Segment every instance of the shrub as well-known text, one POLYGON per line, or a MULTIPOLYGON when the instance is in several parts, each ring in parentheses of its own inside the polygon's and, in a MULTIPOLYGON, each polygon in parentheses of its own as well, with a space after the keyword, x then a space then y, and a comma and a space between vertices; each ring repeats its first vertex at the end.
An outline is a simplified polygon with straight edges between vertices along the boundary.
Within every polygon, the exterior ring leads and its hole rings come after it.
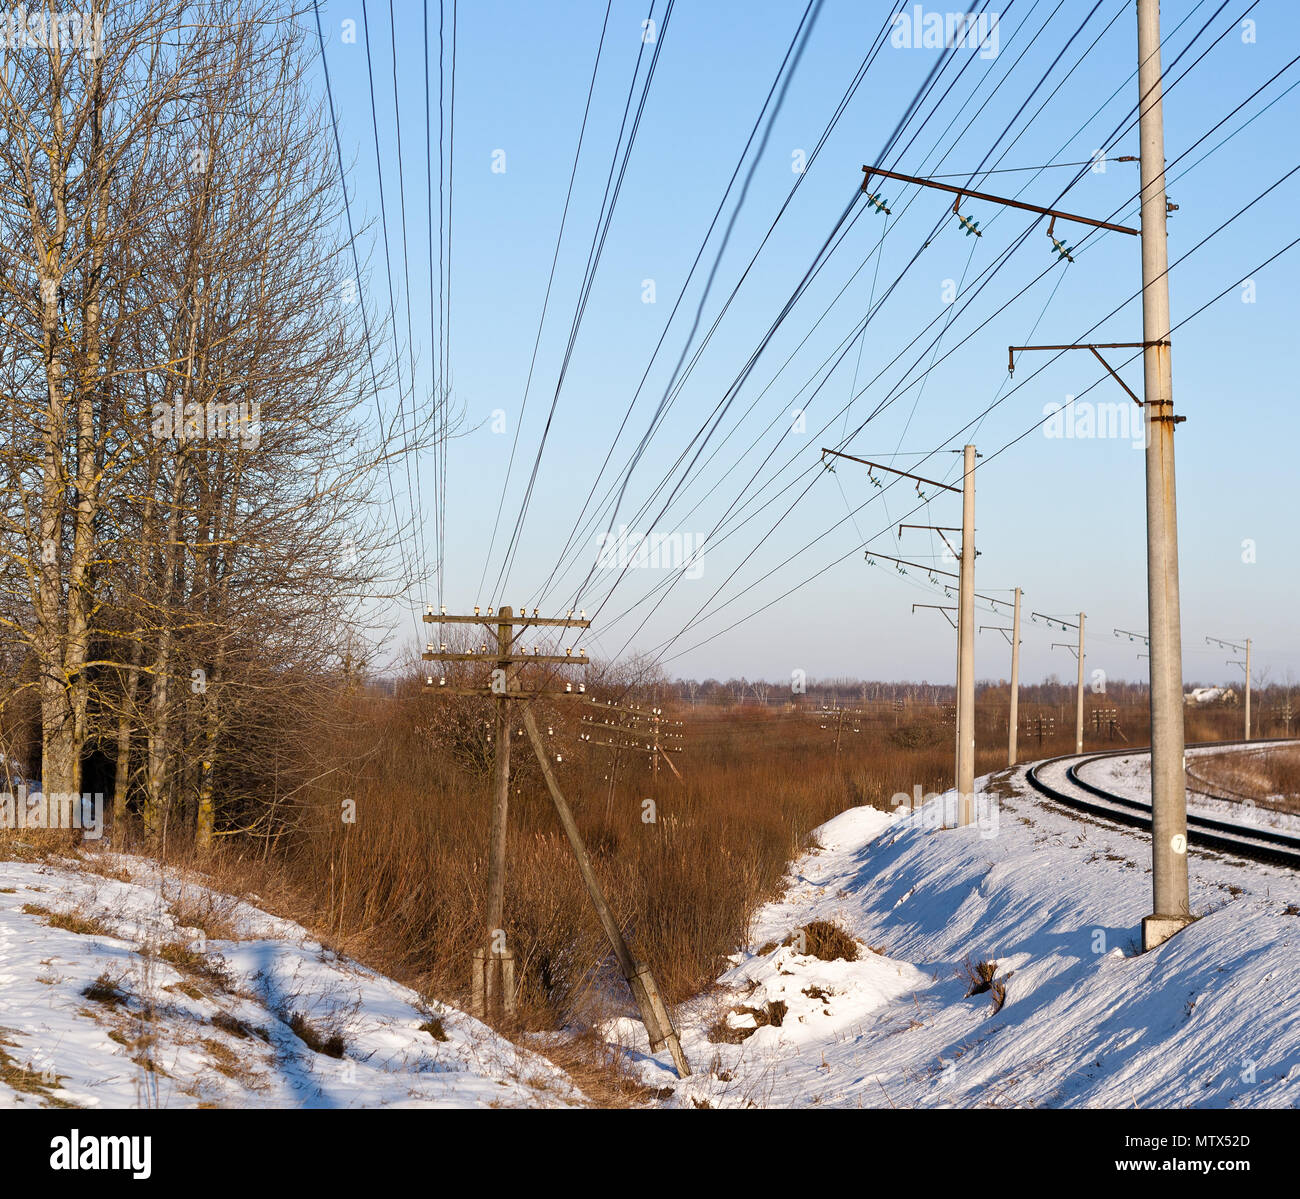
MULTIPOLYGON (((802 933, 803 951, 822 960, 829 961, 839 960, 856 961, 859 957, 858 943, 842 928, 828 921, 814 921, 797 931, 802 933)), ((801 938, 792 933, 782 944, 793 945, 801 938)))

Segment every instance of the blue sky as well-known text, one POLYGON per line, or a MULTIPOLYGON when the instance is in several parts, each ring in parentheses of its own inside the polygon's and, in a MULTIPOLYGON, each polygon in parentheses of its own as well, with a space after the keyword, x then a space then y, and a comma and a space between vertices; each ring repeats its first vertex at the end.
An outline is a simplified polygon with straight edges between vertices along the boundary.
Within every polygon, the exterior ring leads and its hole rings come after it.
MULTIPOLYGON (((959 479, 960 445, 977 444, 977 590, 1024 589, 1027 611, 1088 614, 1088 666, 1116 678, 1141 678, 1147 663, 1112 628, 1146 629, 1144 455, 1127 437, 1053 437, 1032 428, 1051 403, 1130 403, 1088 352, 1026 355, 1007 379, 1008 344, 1141 339, 1139 239, 1057 222, 1057 236, 1080 252, 1061 264, 1034 215, 970 199, 959 206, 984 236, 965 235, 943 194, 890 180, 879 186, 890 216, 851 200, 943 51, 885 43, 809 169, 798 175, 895 5, 831 0, 814 6, 777 114, 769 105, 657 356, 654 350, 805 12, 805 4, 680 0, 662 29, 665 0, 655 2, 656 42, 642 42, 650 0, 613 0, 526 407, 525 388, 606 7, 604 0, 520 4, 482 0, 457 6, 450 379, 468 430, 450 446, 444 600, 450 612, 504 602, 597 612, 590 652, 659 651, 669 674, 950 679, 955 636, 939 615, 910 605, 949 602, 919 574, 864 562, 860 544, 947 570, 939 537, 897 523, 960 524, 960 499, 928 488, 926 506, 909 482, 878 491, 860 465, 818 471, 820 446, 833 446, 938 480, 959 479), (654 50, 660 54, 560 391, 518 548, 501 592, 493 591, 556 391, 639 54, 633 116, 654 50), (595 494, 602 499, 663 401, 698 308, 702 317, 685 359, 689 365, 770 228, 772 232, 644 450, 616 517, 579 527, 572 565, 544 590, 643 375, 646 380, 595 494), (665 569, 596 570, 598 534, 626 524, 636 533, 706 538, 735 502, 743 515, 790 486, 725 540, 711 539, 690 578, 665 569), (656 523, 669 491, 646 504, 729 390, 834 231, 839 240, 763 348, 674 502, 656 523), (518 448, 491 557, 487 549, 517 427, 518 448)), ((1185 669, 1188 681, 1239 677, 1204 637, 1253 638, 1256 669, 1300 676, 1294 501, 1297 246, 1174 334, 1180 538, 1185 669)), ((1016 0, 1000 3, 996 53, 958 49, 883 161, 898 170, 1048 205, 1084 168, 1041 165, 1088 162, 1137 101, 1135 22, 1130 0, 1016 0)), ((1292 4, 1180 0, 1163 4, 1165 66, 1194 41, 1165 86, 1222 37, 1165 98, 1172 262, 1297 165, 1300 66, 1282 70, 1300 51, 1292 4), (1279 70, 1283 74, 1189 154, 1184 152, 1279 70)), ((362 4, 331 0, 320 7, 355 220, 371 224, 361 244, 372 322, 391 341, 362 4)), ((423 6, 407 0, 394 6, 417 397, 431 388, 423 6)), ((1300 235, 1300 173, 1289 178, 1170 273, 1174 322, 1182 320, 1300 235)), ((407 350, 389 4, 369 3, 370 51, 401 351, 407 350)), ((1085 170, 1057 207, 1136 227, 1137 163, 1136 127, 1120 135, 1101 171, 1085 170)), ((1063 635, 1026 622, 1022 677, 1073 676, 1074 659, 1049 643, 1063 635)), ((1006 676, 1006 642, 990 632, 977 638, 977 675, 1006 676)), ((431 6, 431 62, 436 148, 438 6, 431 6)), ((1140 395, 1140 361, 1119 369, 1140 395)), ((432 531, 431 483, 421 512, 432 531)))

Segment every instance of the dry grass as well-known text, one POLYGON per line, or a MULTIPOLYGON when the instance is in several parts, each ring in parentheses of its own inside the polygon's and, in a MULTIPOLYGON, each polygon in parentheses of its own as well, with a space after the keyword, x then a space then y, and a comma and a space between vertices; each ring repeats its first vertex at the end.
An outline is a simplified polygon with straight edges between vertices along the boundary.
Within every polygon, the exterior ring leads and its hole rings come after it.
POLYGON ((442 1020, 437 1017, 431 1017, 419 1026, 420 1031, 426 1032, 438 1042, 445 1042, 449 1040, 442 1020))
POLYGON ((266 1028, 250 1026, 227 1012, 221 1011, 211 1018, 210 1024, 240 1039, 247 1039, 255 1037, 264 1042, 269 1042, 270 1038, 269 1032, 266 1028))
POLYGON ((237 901, 229 896, 208 889, 181 884, 175 896, 169 900, 169 909, 180 927, 199 929, 207 940, 236 940, 239 936, 233 910, 237 901))
POLYGON ((782 944, 796 946, 800 952, 809 954, 825 961, 843 960, 852 962, 859 959, 859 945, 844 929, 829 921, 812 921, 788 937, 782 944))
POLYGON ((129 995, 121 986, 121 978, 114 979, 106 973, 101 973, 98 978, 85 988, 82 993, 87 998, 111 1007, 119 1006, 127 1002, 129 995))
POLYGON ((311 1024, 300 1012, 289 1012, 287 1023, 296 1036, 314 1052, 334 1058, 342 1058, 346 1049, 346 1043, 342 1035, 336 1032, 324 1033, 311 1024))
POLYGON ((1225 752, 1191 758, 1188 767, 1189 786, 1203 786, 1210 792, 1231 800, 1247 799, 1262 807, 1300 815, 1300 746, 1270 746, 1259 749, 1225 752))
POLYGON ((217 955, 199 952, 183 941, 177 940, 152 947, 151 951, 154 956, 172 966, 182 973, 204 979, 216 986, 227 987, 228 979, 222 959, 217 955))
POLYGON ((7 1048, 17 1048, 16 1043, 0 1038, 0 1082, 19 1093, 35 1096, 48 1107, 69 1108, 76 1106, 52 1094, 61 1084, 61 1078, 48 1070, 42 1070, 33 1062, 22 1063, 7 1052, 7 1048))
POLYGON ((740 1044, 760 1028, 770 1026, 781 1027, 789 1007, 783 1000, 768 1001, 761 1009, 749 1006, 735 1006, 724 1012, 708 1031, 707 1036, 712 1043, 740 1044), (729 1016, 753 1017, 753 1025, 733 1026, 729 1016))
POLYGON ((81 830, 55 829, 24 829, 0 828, 0 859, 27 862, 42 862, 54 857, 75 855, 82 840, 81 830))
POLYGON ((962 966, 957 971, 958 976, 964 978, 968 985, 966 997, 987 993, 992 995, 992 1013, 1000 1011, 1005 1002, 1006 994, 1005 980, 996 979, 997 965, 996 961, 990 960, 974 962, 967 956, 962 966))
POLYGON ((93 917, 85 917, 75 913, 53 911, 40 905, 28 903, 23 905, 22 912, 43 918, 51 926, 81 935, 94 936, 113 936, 112 930, 103 922, 93 917))

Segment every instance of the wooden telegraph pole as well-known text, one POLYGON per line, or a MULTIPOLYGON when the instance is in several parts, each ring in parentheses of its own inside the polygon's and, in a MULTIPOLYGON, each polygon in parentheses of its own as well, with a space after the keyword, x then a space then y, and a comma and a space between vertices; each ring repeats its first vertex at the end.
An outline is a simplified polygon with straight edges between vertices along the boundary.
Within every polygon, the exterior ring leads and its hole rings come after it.
POLYGON ((660 758, 679 781, 685 782, 670 754, 682 752, 681 733, 682 722, 664 718, 661 707, 651 707, 649 716, 642 716, 639 709, 593 699, 589 702, 595 707, 605 709, 605 714, 598 719, 593 715, 582 715, 582 723, 602 734, 604 740, 596 740, 590 731, 582 737, 590 744, 605 746, 615 751, 615 765, 619 754, 624 750, 650 754, 656 786, 660 758))
MULTIPOLYGON (((586 650, 561 654, 526 653, 515 644, 528 627, 590 628, 584 613, 548 619, 503 605, 494 617, 491 607, 485 617, 476 607, 474 616, 435 614, 430 606, 424 616, 425 623, 478 625, 495 630, 495 647, 468 653, 449 651, 445 642, 429 643, 421 657, 427 661, 491 664, 488 686, 448 686, 445 675, 438 680, 437 689, 447 693, 475 695, 495 699, 497 709, 493 796, 489 842, 488 898, 484 929, 484 944, 475 951, 471 988, 477 1015, 486 1016, 499 1006, 508 1017, 514 1010, 513 952, 508 946, 503 925, 510 759, 509 755, 510 703, 521 706, 523 723, 562 826, 574 853, 580 874, 639 1009, 654 1053, 667 1046, 680 1078, 691 1072, 649 966, 635 962, 598 882, 573 815, 559 787, 532 712, 532 703, 540 698, 586 699, 585 684, 543 685, 527 691, 521 689, 517 675, 524 665, 587 666, 586 650)), ((425 681, 434 685, 432 674, 425 681)))
MULTIPOLYGON (((535 613, 530 619, 522 607, 517 617, 510 606, 502 606, 494 617, 490 607, 485 617, 477 607, 473 615, 434 614, 429 606, 422 619, 427 623, 466 624, 488 628, 494 635, 495 647, 483 644, 477 652, 449 652, 445 642, 427 644, 423 661, 489 663, 492 668, 487 689, 448 687, 445 676, 440 676, 439 689, 450 693, 484 695, 495 700, 495 749, 488 860, 488 892, 483 931, 483 942, 474 957, 471 991, 476 1016, 487 1016, 500 1008, 506 1016, 513 1015, 515 995, 513 982, 514 960, 503 925, 510 768, 510 702, 525 698, 516 681, 522 663, 561 665, 585 664, 585 650, 579 656, 516 652, 515 641, 529 627, 587 628, 591 623, 582 617, 542 618, 535 613)), ((563 692, 556 688, 530 693, 527 699, 545 695, 584 695, 584 684, 574 693, 571 682, 563 692)), ((431 675, 426 680, 431 686, 434 681, 431 675)))
POLYGON ((810 715, 821 720, 821 728, 826 729, 833 726, 835 730, 834 758, 838 770, 843 729, 846 718, 850 721, 854 734, 861 732, 860 720, 868 713, 855 709, 846 709, 837 706, 823 708, 811 712, 810 715))

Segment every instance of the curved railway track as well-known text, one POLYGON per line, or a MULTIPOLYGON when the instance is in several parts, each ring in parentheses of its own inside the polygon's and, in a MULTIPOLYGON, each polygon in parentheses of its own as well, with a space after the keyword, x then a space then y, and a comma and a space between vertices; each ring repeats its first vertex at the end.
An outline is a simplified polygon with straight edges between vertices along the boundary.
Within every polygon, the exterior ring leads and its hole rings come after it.
MULTIPOLYGON (((1150 751, 1148 746, 1083 755, 1065 755, 1029 765, 1026 769, 1026 776, 1031 786, 1050 799, 1067 807, 1131 827, 1149 828, 1151 823, 1150 804, 1109 792, 1079 777, 1079 768, 1095 761, 1150 751)), ((1300 836, 1262 827, 1189 814, 1187 820, 1189 846, 1231 853, 1244 858, 1300 869, 1300 836)), ((1257 746, 1262 742, 1253 740, 1248 743, 1236 741, 1198 743, 1190 749, 1246 745, 1257 746)), ((1287 743, 1294 738, 1269 739, 1287 743)))

